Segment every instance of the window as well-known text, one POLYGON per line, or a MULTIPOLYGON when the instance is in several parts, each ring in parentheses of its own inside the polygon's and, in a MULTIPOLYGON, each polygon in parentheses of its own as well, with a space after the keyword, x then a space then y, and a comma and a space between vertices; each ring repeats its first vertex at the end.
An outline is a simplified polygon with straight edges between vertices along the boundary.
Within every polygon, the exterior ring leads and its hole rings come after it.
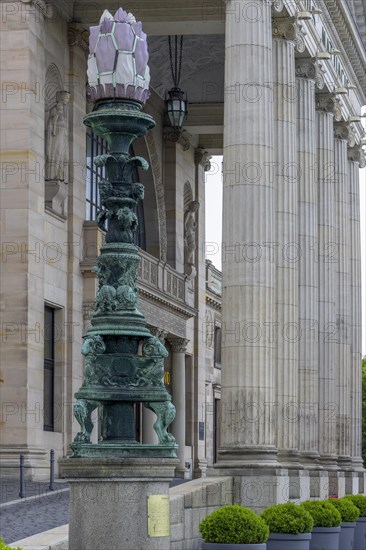
POLYGON ((215 326, 214 339, 214 357, 215 367, 217 364, 221 365, 221 327, 215 326))
POLYGON ((213 462, 216 463, 217 461, 217 453, 220 446, 220 436, 221 414, 221 399, 214 398, 214 417, 213 440, 213 462))
POLYGON ((44 431, 54 431, 54 404, 55 382, 55 311, 52 307, 45 306, 44 315, 44 431))
MULTIPOLYGON (((94 158, 99 155, 108 153, 107 141, 97 136, 88 127, 86 137, 87 141, 86 150, 87 148, 86 169, 86 221, 95 221, 99 212, 102 208, 101 204, 101 200, 98 187, 98 182, 105 177, 105 167, 96 167, 94 163, 94 158)), ((138 226, 135 235, 135 244, 146 251, 146 237, 145 232, 144 209, 143 202, 140 200, 134 210, 138 218, 138 226)), ((133 173, 133 181, 138 182, 139 180, 137 168, 133 173)), ((132 147, 129 155, 134 156, 132 147)))
POLYGON ((94 158, 99 155, 107 153, 107 144, 105 140, 97 136, 89 129, 87 131, 87 147, 86 170, 86 221, 95 221, 98 213, 101 209, 101 203, 98 186, 98 181, 105 176, 105 167, 96 167, 94 163, 94 158))

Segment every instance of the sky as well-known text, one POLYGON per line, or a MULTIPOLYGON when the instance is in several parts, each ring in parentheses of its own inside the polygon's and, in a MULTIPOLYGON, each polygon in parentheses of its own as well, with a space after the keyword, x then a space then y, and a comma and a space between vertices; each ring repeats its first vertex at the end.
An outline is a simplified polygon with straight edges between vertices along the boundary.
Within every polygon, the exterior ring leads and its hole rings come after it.
MULTIPOLYGON (((206 172, 205 192, 206 228, 206 239, 205 248, 206 258, 210 260, 217 268, 221 270, 221 253, 222 231, 222 156, 214 156, 211 160, 211 168, 209 172, 206 172)), ((362 355, 366 355, 366 168, 360 171, 360 193, 361 215, 361 243, 362 265, 362 308, 363 324, 362 355)))

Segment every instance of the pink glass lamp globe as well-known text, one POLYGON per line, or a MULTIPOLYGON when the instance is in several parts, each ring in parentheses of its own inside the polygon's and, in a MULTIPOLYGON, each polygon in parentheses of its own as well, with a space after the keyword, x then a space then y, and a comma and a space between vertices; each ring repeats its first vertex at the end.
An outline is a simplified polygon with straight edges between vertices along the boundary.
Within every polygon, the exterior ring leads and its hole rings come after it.
POLYGON ((149 57, 147 43, 147 36, 142 30, 142 23, 137 21, 133 15, 119 8, 113 16, 107 9, 103 12, 99 25, 90 28, 88 68, 87 72, 91 96, 93 100, 117 98, 136 100, 144 104, 150 95, 149 89, 150 77, 148 62, 149 57))

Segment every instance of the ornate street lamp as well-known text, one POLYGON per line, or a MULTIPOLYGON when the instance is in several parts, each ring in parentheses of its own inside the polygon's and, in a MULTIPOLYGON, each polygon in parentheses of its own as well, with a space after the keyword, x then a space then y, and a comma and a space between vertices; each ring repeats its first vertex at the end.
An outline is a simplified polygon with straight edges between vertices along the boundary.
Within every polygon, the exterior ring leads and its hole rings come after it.
POLYGON ((145 186, 132 180, 136 166, 146 170, 149 164, 141 157, 130 157, 132 143, 153 128, 155 123, 151 116, 140 111, 149 96, 149 74, 147 41, 140 22, 121 8, 113 15, 106 10, 101 17, 100 24, 90 29, 90 53, 88 61, 88 77, 91 96, 95 103, 93 111, 85 117, 84 123, 107 142, 109 153, 95 157, 95 165, 106 168, 106 177, 99 182, 102 209, 97 220, 99 227, 106 229, 106 244, 102 245, 95 270, 100 281, 90 328, 85 335, 81 352, 85 358, 84 382, 75 395, 74 414, 81 428, 71 445, 75 457, 175 457, 177 446, 173 437, 167 430, 175 415, 175 408, 163 382, 164 358, 169 354, 161 342, 147 330, 145 318, 139 308, 136 284, 137 271, 140 260, 138 250, 134 243, 134 235, 139 221, 134 211, 138 201, 143 199, 145 186), (135 410, 140 402, 158 416, 154 426, 159 441, 157 445, 140 444, 136 439, 135 410), (101 437, 97 444, 91 444, 90 437, 93 427, 91 414, 97 407, 101 418, 101 437))
POLYGON ((180 46, 178 52, 178 37, 175 35, 174 62, 173 64, 173 60, 171 38, 169 35, 169 51, 171 71, 174 87, 168 92, 168 96, 165 100, 166 108, 166 112, 171 126, 176 130, 180 130, 187 116, 188 110, 188 101, 184 98, 185 92, 179 88, 179 84, 180 80, 182 63, 183 41, 183 36, 180 37, 180 46))

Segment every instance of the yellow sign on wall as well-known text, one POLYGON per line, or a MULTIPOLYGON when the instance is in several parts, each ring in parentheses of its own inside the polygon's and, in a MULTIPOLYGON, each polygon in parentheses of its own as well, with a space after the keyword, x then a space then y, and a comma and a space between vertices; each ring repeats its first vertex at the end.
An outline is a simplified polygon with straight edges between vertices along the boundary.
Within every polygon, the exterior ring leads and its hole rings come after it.
POLYGON ((170 501, 168 495, 150 495, 148 498, 148 536, 153 537, 165 537, 170 536, 170 501))

